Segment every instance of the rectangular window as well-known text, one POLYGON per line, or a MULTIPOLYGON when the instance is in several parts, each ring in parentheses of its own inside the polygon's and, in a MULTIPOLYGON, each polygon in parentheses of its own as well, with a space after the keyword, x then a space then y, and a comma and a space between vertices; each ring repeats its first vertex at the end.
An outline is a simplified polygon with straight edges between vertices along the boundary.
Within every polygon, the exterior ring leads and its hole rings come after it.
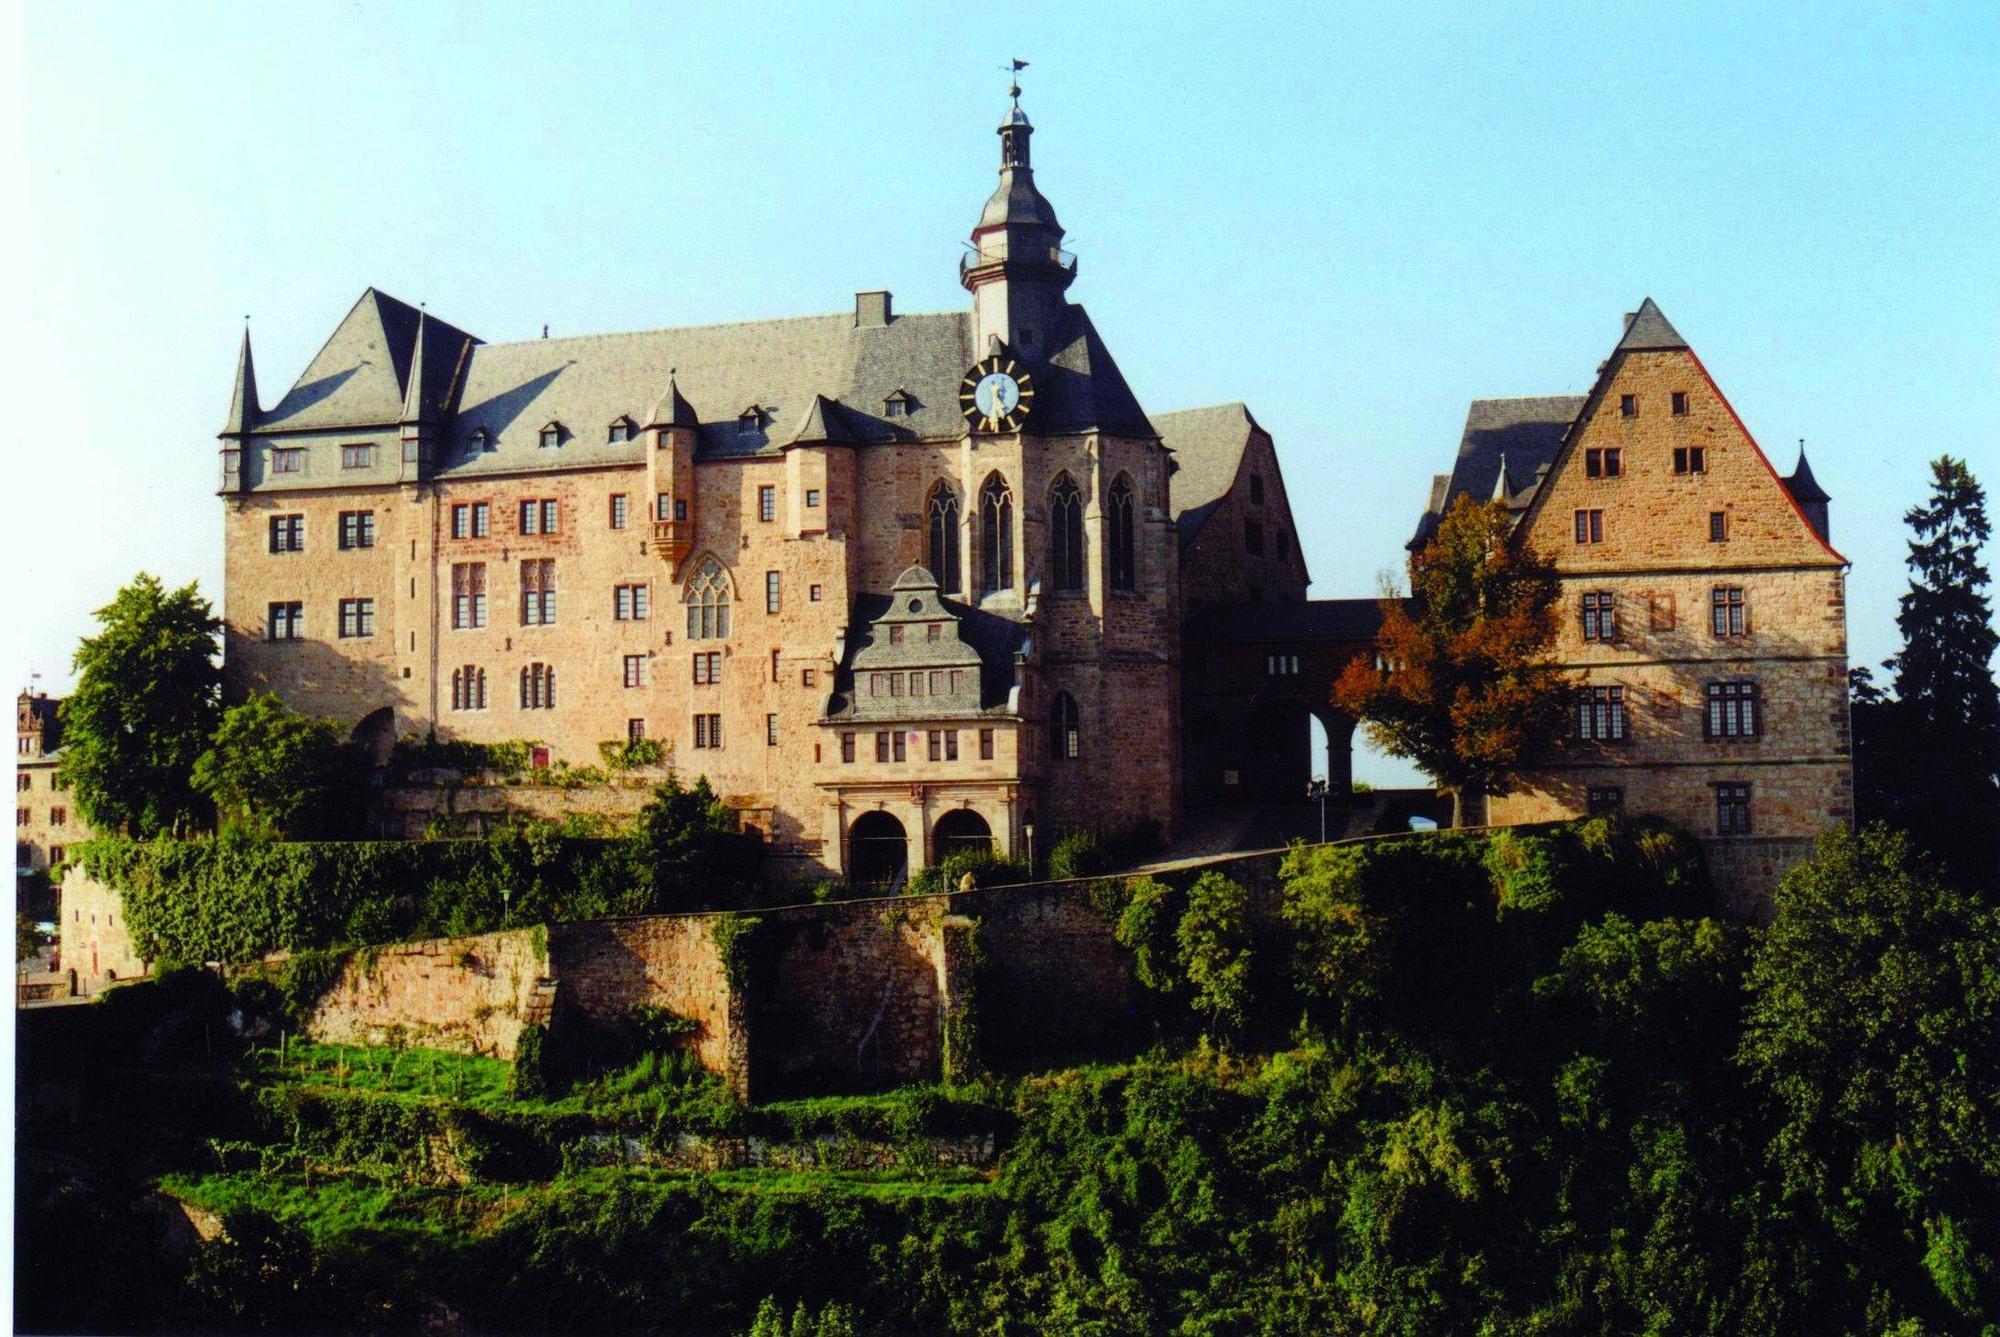
POLYGON ((759 519, 764 522, 771 522, 776 520, 776 489, 774 485, 760 485, 758 489, 758 509, 759 519))
POLYGON ((1694 446, 1690 447, 1675 447, 1673 453, 1673 468, 1676 475, 1700 474, 1705 472, 1705 447, 1694 446))
POLYGON ((647 656, 641 654, 631 654, 623 656, 623 684, 626 689, 645 687, 647 656))
POLYGON ((475 629, 487 626, 486 576, 484 563, 459 563, 453 565, 453 605, 452 628, 457 629, 475 629))
POLYGON ((779 741, 778 718, 777 714, 771 713, 766 715, 766 735, 768 747, 776 747, 779 741))
POLYGON ((1621 812, 1624 806, 1624 792, 1622 787, 1612 786, 1589 787, 1587 791, 1587 813, 1592 816, 1612 815, 1621 812))
POLYGON ((1289 654, 1267 654, 1267 674, 1273 676, 1295 676, 1299 673, 1298 656, 1289 654))
POLYGON ((780 572, 774 570, 766 572, 765 589, 767 614, 777 614, 780 610, 780 572))
POLYGON ((53 807, 50 811, 50 825, 57 827, 66 826, 66 807, 53 807))
POLYGON ((637 620, 646 620, 650 615, 649 596, 649 586, 645 584, 618 585, 614 589, 614 619, 622 621, 637 620))
POLYGON ((1715 587, 1711 593, 1712 633, 1718 637, 1740 637, 1747 634, 1747 615, 1743 588, 1738 587, 1715 587))
POLYGON ((1611 447, 1586 449, 1586 473, 1588 477, 1617 477, 1622 475, 1622 448, 1611 447))
POLYGON ((877 731, 875 735, 875 758, 878 763, 888 763, 890 752, 889 733, 885 731, 877 731))
POLYGON ((361 469, 373 467, 375 446, 368 444, 342 445, 341 450, 341 468, 346 469, 361 469))
POLYGON ((1249 555, 1262 556, 1264 552, 1264 542, 1263 529, 1260 523, 1246 519, 1244 523, 1244 548, 1249 555))
POLYGON ((661 521, 666 521, 672 518, 671 496, 666 493, 659 493, 656 498, 655 519, 661 521))
POLYGON ((304 551, 303 537, 304 515, 278 515, 271 517, 269 524, 269 550, 273 553, 285 553, 304 551))
POLYGON ((1638 416, 1638 404, 1636 395, 1627 394, 1621 396, 1620 405, 1621 417, 1632 418, 1638 416))
POLYGON ((942 628, 940 624, 933 623, 926 626, 926 641, 931 642, 939 642, 942 638, 942 628))
POLYGON ((710 713, 694 715, 694 746, 698 749, 720 749, 723 745, 723 739, 721 717, 719 713, 710 713))
POLYGON ((1706 737, 1715 740, 1735 740, 1759 736, 1761 732, 1761 709, 1757 685, 1753 680, 1711 682, 1706 685, 1706 715, 1704 731, 1706 737))
POLYGON ((1260 474, 1252 473, 1249 477, 1249 495, 1251 503, 1261 505, 1264 501, 1264 481, 1260 474))
POLYGON ((1614 595, 1608 592, 1589 592, 1582 595, 1582 621, 1583 635, 1586 640, 1609 642, 1617 639, 1616 607, 1614 595))
POLYGON ((370 598, 341 599, 339 606, 340 627, 339 634, 341 638, 356 638, 373 636, 375 628, 374 600, 370 598))
POLYGON ((809 688, 816 686, 816 669, 809 667, 801 669, 801 686, 809 688))
POLYGON ((906 748, 907 734, 901 729, 891 732, 892 761, 899 764, 906 761, 906 748))
POLYGON ((1728 522, 1727 511, 1714 511, 1709 514, 1709 542, 1723 542, 1727 540, 1728 528, 1728 522))
POLYGON ((925 673, 918 671, 911 671, 908 675, 908 688, 910 697, 920 697, 925 695, 925 673))
POLYGON ((550 625, 556 621, 556 597, 553 559, 530 559, 520 563, 521 587, 521 625, 550 625))
POLYGON ((519 533, 524 536, 530 536, 538 533, 540 510, 538 501, 525 500, 520 503, 519 516, 519 533))
POLYGON ((1598 509, 1580 510, 1575 511, 1575 541, 1579 544, 1598 543, 1603 541, 1603 511, 1598 509))
POLYGON ((338 545, 340 549, 347 550, 372 548, 375 544, 375 514, 371 511, 344 511, 339 514, 339 532, 338 545))
POLYGON ((943 758, 943 731, 934 729, 927 731, 928 760, 932 762, 940 762, 943 758))
POLYGON ((855 734, 851 732, 843 732, 841 736, 841 760, 843 764, 852 764, 855 760, 856 749, 855 744, 855 734))
POLYGON ((469 504, 454 504, 451 509, 450 536, 454 539, 462 539, 470 537, 470 516, 471 508, 469 504))
POLYGON ((628 722, 628 742, 636 742, 643 741, 646 737, 646 726, 644 718, 630 718, 628 722))
POLYGON ((1674 416, 1686 416, 1689 410, 1687 393, 1683 391, 1673 391, 1671 395, 1671 411, 1674 416))
POLYGON ((957 695, 964 690, 964 671, 960 669, 952 669, 949 673, 949 680, 950 690, 953 695, 957 695))
POLYGON ((1624 690, 1621 686, 1593 686, 1583 688, 1578 699, 1578 719, 1577 738, 1587 741, 1626 741, 1628 737, 1624 690))
POLYGON ((554 534, 559 532, 559 510, 558 501, 554 499, 546 499, 541 502, 541 517, 542 533, 547 534, 554 534))
POLYGON ((305 452, 303 448, 274 448, 270 455, 272 473, 301 473, 305 452))
POLYGON ((555 704, 555 674, 553 666, 538 662, 523 667, 521 671, 521 708, 526 709, 552 709, 555 704))
POLYGON ((957 730, 945 730, 945 760, 949 762, 958 760, 958 742, 959 736, 957 730))
POLYGON ((821 503, 821 493, 819 489, 806 489, 805 494, 805 508, 814 509, 819 508, 821 503))
POLYGON ((619 530, 627 529, 629 500, 627 494, 613 494, 610 498, 610 515, 609 519, 610 529, 619 530))
POLYGON ((678 498, 673 501, 673 519, 678 522, 686 521, 688 517, 687 500, 678 498))
POLYGON ((1750 787, 1747 783, 1723 783, 1716 786, 1716 801, 1717 807, 1716 826, 1717 834, 1723 836, 1751 834, 1750 787))
POLYGON ((812 584, 809 588, 808 597, 810 602, 818 602, 822 601, 823 593, 823 587, 819 584, 812 584))
POLYGON ((274 602, 267 606, 267 637, 271 640, 296 640, 302 638, 302 602, 274 602))
POLYGON ((697 652, 692 658, 692 680, 695 685, 716 685, 720 683, 720 669, 721 655, 719 651, 697 652))
POLYGON ((979 729, 979 757, 983 760, 992 760, 994 756, 994 729, 988 727, 979 729))

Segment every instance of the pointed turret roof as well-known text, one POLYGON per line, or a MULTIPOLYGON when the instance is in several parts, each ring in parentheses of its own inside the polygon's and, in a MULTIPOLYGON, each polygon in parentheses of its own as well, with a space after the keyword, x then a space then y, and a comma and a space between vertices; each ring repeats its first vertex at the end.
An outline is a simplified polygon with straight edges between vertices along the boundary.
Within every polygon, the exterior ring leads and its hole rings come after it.
POLYGON ((667 388, 653 406, 646 426, 652 427, 696 428, 700 424, 696 412, 681 393, 674 373, 670 371, 667 388))
POLYGON ((427 320, 425 314, 420 310, 406 385, 402 414, 404 423, 414 423, 424 419, 427 405, 425 383, 425 345, 427 320))
POLYGON ((1621 339, 1614 352, 1643 351, 1685 350, 1690 347, 1668 321, 1652 298, 1647 297, 1628 323, 1621 339))
POLYGON ((814 394, 800 428, 785 442, 787 446, 811 443, 860 444, 875 437, 842 404, 821 394, 814 394))
POLYGON ((1002 226, 1033 226, 1051 229, 1060 237, 1062 229, 1052 206, 1035 186, 1029 146, 1034 127, 1016 102, 998 129, 1003 144, 999 183, 984 207, 975 231, 1002 226))
POLYGON ((1794 471, 1783 480, 1792 497, 1801 504, 1831 501, 1830 497, 1817 482, 1809 466, 1803 442, 1801 442, 1797 464, 1794 471))
POLYGON ((242 338, 237 369, 228 416, 220 436, 239 436, 249 431, 256 425, 260 412, 249 329, 246 325, 242 338))

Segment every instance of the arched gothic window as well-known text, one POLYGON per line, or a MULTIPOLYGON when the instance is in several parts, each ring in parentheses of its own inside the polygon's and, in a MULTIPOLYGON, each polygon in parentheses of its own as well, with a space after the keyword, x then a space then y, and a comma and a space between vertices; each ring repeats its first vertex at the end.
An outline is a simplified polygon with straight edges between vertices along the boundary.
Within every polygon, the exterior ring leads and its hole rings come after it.
POLYGON ((688 583, 685 599, 687 607, 687 635, 690 640, 728 638, 729 633, 729 612, 730 596, 727 578, 718 561, 712 556, 704 560, 688 583))
POLYGON ((960 501, 948 483, 940 481, 931 490, 928 508, 929 546, 929 568, 938 581, 941 592, 956 593, 960 590, 960 501))
POLYGON ((1057 760, 1074 760, 1080 757, 1080 732, 1076 702, 1068 692, 1058 691, 1052 699, 1049 718, 1051 756, 1057 760))
POLYGON ((1108 493, 1107 534, 1107 553, 1110 585, 1113 590, 1130 591, 1136 588, 1134 493, 1131 480, 1121 473, 1113 482, 1108 493))
POLYGON ((1049 492, 1049 531, 1051 586, 1057 592, 1079 592, 1084 588, 1083 499, 1078 487, 1066 473, 1058 475, 1049 492))
POLYGON ((981 489, 979 502, 980 552, 980 591, 986 593, 1012 588, 1013 583, 1013 504, 1010 491, 1001 476, 996 473, 989 477, 981 489))

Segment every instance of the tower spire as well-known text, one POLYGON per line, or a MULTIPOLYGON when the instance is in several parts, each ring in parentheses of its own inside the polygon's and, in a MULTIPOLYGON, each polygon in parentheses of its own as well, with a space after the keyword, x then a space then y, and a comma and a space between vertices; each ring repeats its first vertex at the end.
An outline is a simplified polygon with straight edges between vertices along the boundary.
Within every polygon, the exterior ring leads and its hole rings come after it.
POLYGON ((252 429, 261 412, 256 384, 249 326, 247 316, 240 347, 239 358, 228 416, 220 436, 240 436, 252 429))
POLYGON ((960 275, 963 286, 973 293, 977 346, 983 348, 994 338, 1030 357, 1041 356, 1055 335, 1066 303, 1062 296, 1076 276, 1075 260, 1061 249, 1064 231, 1052 206, 1035 185, 1031 156, 1032 123, 1020 105, 1018 71, 1028 64, 1016 59, 1006 69, 1015 76, 1009 86, 1010 106, 997 131, 1001 141, 999 180, 970 236, 972 251, 962 259, 960 275))
POLYGON ((428 408, 425 370, 426 356, 427 312, 420 310, 407 379, 402 419, 406 424, 424 420, 428 408))

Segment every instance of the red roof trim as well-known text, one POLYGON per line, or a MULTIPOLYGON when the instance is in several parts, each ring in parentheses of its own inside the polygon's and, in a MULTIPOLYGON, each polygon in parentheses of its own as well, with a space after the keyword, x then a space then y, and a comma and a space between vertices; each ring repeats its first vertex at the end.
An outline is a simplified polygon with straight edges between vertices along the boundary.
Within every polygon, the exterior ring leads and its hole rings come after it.
POLYGON ((1685 352, 1711 390, 1729 413, 1737 428, 1750 443, 1773 480, 1794 511, 1803 527, 1828 554, 1845 566, 1852 566, 1851 561, 1834 549, 1819 534, 1806 517, 1801 506, 1792 495, 1747 427, 1692 348, 1688 347, 1685 352))

